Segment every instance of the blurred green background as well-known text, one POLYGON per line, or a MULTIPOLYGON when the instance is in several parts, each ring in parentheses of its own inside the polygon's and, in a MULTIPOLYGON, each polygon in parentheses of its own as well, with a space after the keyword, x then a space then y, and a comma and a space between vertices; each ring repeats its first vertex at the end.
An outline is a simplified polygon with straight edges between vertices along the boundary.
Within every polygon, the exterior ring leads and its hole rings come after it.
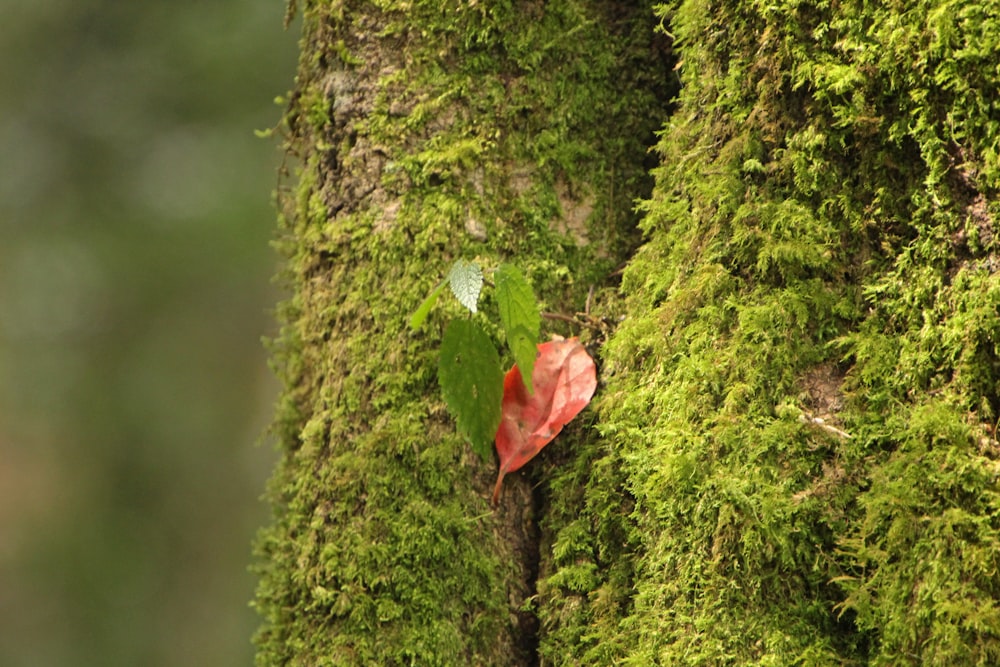
POLYGON ((282 28, 282 0, 147 0, 0 0, 0 552, 0 664, 6 667, 144 665, 249 665, 257 618, 249 606, 255 582, 249 571, 252 535, 269 517, 260 497, 276 455, 269 444, 258 444, 270 419, 277 390, 260 339, 276 329, 270 312, 281 294, 271 283, 278 261, 269 244, 276 226, 271 198, 281 157, 276 140, 255 138, 254 130, 276 126, 282 111, 273 101, 292 87, 298 30, 282 28))

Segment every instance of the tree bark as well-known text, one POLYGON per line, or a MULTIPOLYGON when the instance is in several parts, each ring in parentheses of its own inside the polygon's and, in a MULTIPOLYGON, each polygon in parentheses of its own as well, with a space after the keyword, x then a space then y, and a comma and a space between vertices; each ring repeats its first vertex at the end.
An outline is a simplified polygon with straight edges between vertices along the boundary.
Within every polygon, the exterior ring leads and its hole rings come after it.
POLYGON ((1000 70, 996 66, 1000 5, 932 0, 917 3, 681 1, 635 6, 617 2, 455 2, 312 3, 304 9, 303 57, 288 116, 288 147, 301 164, 296 191, 286 194, 284 247, 292 292, 274 357, 286 384, 277 430, 285 456, 271 488, 277 519, 261 538, 259 664, 1000 665, 1000 450, 995 433, 1000 407, 1000 284, 996 226, 1000 177, 1000 70), (573 314, 589 302, 607 334, 583 334, 600 354, 600 383, 594 405, 522 473, 511 476, 497 511, 487 504, 494 463, 477 460, 455 434, 434 385, 435 349, 444 315, 422 334, 407 333, 405 321, 455 257, 518 263, 550 310, 573 314), (653 191, 647 191, 645 146, 662 123, 653 191), (682 76, 676 108, 671 103, 673 57, 682 76), (630 203, 642 197, 639 246, 630 203))
POLYGON ((533 607, 539 559, 538 493, 526 474, 512 475, 495 512, 489 503, 496 462, 480 460, 457 435, 443 408, 435 377, 436 355, 444 321, 459 311, 446 307, 418 334, 406 329, 410 316, 456 258, 514 262, 528 277, 548 310, 570 313, 582 309, 592 287, 596 303, 613 299, 617 279, 612 275, 636 243, 634 199, 652 184, 643 165, 669 91, 665 62, 648 13, 610 3, 569 1, 539 3, 355 2, 307 4, 301 65, 287 117, 289 153, 299 161, 297 188, 285 194, 283 248, 293 295, 283 308, 284 329, 273 354, 286 386, 276 428, 285 455, 270 487, 277 519, 259 540, 261 583, 256 604, 266 621, 257 638, 260 664, 422 664, 501 665, 537 664, 538 621, 533 607))

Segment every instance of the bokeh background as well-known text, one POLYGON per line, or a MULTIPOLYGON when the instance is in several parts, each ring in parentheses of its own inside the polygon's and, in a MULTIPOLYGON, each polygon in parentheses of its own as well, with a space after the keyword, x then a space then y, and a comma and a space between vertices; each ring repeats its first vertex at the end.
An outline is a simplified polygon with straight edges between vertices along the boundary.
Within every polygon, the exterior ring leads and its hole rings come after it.
POLYGON ((284 30, 282 0, 145 0, 0 0, 0 666, 249 666, 257 617, 249 607, 255 582, 249 571, 253 535, 270 514, 260 498, 276 454, 264 437, 277 391, 260 338, 274 333, 273 307, 282 295, 272 281, 279 260, 269 245, 275 230, 273 198, 281 156, 277 140, 254 135, 278 123, 282 110, 274 101, 292 86, 298 30, 284 30))

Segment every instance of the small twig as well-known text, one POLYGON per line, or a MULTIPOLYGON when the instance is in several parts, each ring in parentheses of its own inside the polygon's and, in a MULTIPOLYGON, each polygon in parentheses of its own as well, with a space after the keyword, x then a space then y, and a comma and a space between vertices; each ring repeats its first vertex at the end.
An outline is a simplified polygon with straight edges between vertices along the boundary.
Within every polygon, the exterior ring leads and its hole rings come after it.
POLYGON ((849 433, 828 424, 821 418, 812 416, 807 413, 803 413, 799 416, 799 420, 804 423, 812 424, 837 436, 843 439, 851 439, 852 437, 849 433))
POLYGON ((587 320, 583 320, 577 317, 565 315, 566 314, 556 313, 542 312, 541 316, 547 319, 563 321, 579 326, 585 327, 597 331, 601 331, 602 327, 599 325, 587 320))

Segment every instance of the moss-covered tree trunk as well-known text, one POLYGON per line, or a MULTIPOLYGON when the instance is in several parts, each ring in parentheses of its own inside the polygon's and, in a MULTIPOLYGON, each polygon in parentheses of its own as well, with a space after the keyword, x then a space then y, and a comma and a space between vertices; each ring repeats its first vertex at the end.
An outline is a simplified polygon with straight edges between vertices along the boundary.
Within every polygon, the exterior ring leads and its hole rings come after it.
POLYGON ((1000 665, 1000 444, 1000 260, 996 225, 1000 179, 1000 4, 926 0, 905 3, 687 0, 659 4, 572 0, 537 1, 307 2, 301 65, 288 116, 288 150, 301 166, 294 191, 285 194, 284 248, 292 290, 274 360, 287 384, 277 423, 284 456, 271 490, 277 518, 261 539, 259 664, 582 665, 1000 665), (552 327, 553 333, 580 333, 599 353, 601 383, 592 407, 532 464, 510 478, 500 508, 488 506, 495 463, 476 458, 456 434, 435 386, 436 347, 446 311, 418 334, 406 330, 407 317, 459 256, 520 265, 549 311, 573 314, 589 303, 596 330, 552 327), (646 146, 660 127, 654 188, 647 190, 646 146), (675 62, 682 82, 676 106, 669 101, 675 62), (641 200, 638 238, 633 204, 641 200))

